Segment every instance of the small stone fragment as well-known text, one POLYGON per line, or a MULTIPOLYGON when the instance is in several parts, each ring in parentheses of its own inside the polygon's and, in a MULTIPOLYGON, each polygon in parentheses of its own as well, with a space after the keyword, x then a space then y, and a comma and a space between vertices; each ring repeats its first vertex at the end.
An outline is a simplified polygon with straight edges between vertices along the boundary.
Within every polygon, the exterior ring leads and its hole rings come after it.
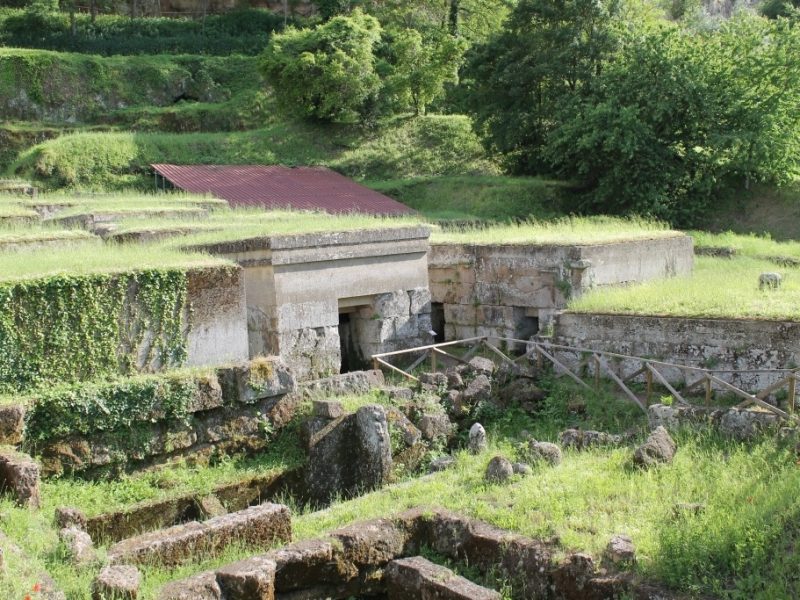
POLYGON ((514 472, 512 464, 508 459, 499 455, 492 458, 487 467, 485 475, 485 479, 491 483, 502 483, 510 479, 514 472))
POLYGON ((70 527, 59 530, 59 537, 66 549, 70 561, 76 565, 83 566, 91 563, 95 561, 97 557, 91 537, 86 532, 74 527, 70 527))
POLYGON ((142 575, 136 567, 125 565, 113 565, 104 567, 94 580, 92 587, 92 600, 137 600, 142 575))
POLYGON ((487 440, 486 431, 480 423, 474 423, 470 429, 469 434, 469 451, 473 454, 479 454, 487 448, 487 440))
POLYGON ((630 537, 620 534, 612 536, 608 544, 605 552, 605 556, 611 563, 617 565, 635 563, 635 548, 630 537))
POLYGON ((419 421, 419 429, 423 438, 429 441, 433 441, 439 439, 445 439, 449 438, 452 432, 452 424, 446 415, 442 414, 424 414, 419 421))
POLYGON ((515 474, 524 475, 528 475, 532 473, 532 468, 528 464, 519 462, 514 462, 516 463, 512 463, 512 469, 515 474))
POLYGON ((491 376, 495 372, 496 366, 492 360, 481 357, 474 357, 469 361, 469 365, 472 370, 481 374, 491 376))
POLYGON ((227 509, 225 508, 217 497, 213 495, 209 495, 195 500, 196 507, 202 519, 208 519, 224 515, 228 513, 227 509))
POLYGON ((560 434, 561 445, 566 448, 572 448, 580 450, 600 446, 612 446, 621 444, 624 440, 623 436, 599 431, 589 430, 567 429, 560 434))
POLYGON ((314 400, 312 404, 312 411, 314 416, 321 417, 327 419, 336 419, 342 417, 345 413, 344 408, 341 402, 330 400, 314 400))
POLYGON ((552 466, 556 466, 562 462, 562 453, 559 447, 555 444, 548 442, 529 441, 523 449, 525 456, 529 461, 534 463, 544 461, 552 466))
POLYGON ((659 463, 670 463, 674 457, 677 446, 667 431, 663 426, 658 426, 648 437, 645 443, 640 446, 635 450, 633 460, 636 465, 647 468, 655 465, 659 463))
POLYGON ((384 392, 390 400, 413 400, 413 392, 410 388, 397 386, 399 387, 387 387, 383 388, 384 392))
POLYGON ((464 385, 463 379, 461 375, 458 371, 454 370, 449 370, 446 372, 447 380, 447 384, 448 388, 453 389, 459 390, 463 389, 464 385))
POLYGON ((434 472, 444 471, 454 465, 456 461, 454 457, 448 455, 437 458, 432 461, 429 466, 429 472, 433 473, 434 472))
POLYGON ((489 379, 485 374, 481 374, 473 380, 461 394, 462 402, 472 405, 481 401, 488 400, 491 395, 491 383, 489 379))
POLYGON ((430 385, 436 387, 443 387, 447 386, 448 382, 448 378, 444 373, 438 372, 433 372, 431 373, 424 373, 420 374, 419 378, 420 384, 430 385))
POLYGON ((60 507, 55 510, 54 517, 58 530, 73 527, 78 529, 85 530, 87 521, 86 516, 78 509, 70 507, 60 507))

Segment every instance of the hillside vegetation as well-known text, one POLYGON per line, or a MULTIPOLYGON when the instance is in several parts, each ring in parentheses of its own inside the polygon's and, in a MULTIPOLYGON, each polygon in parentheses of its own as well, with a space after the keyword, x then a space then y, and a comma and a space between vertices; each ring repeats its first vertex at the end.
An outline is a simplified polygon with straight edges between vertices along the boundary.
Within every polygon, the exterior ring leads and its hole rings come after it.
POLYGON ((497 167, 484 157, 483 150, 468 118, 461 116, 427 116, 416 119, 402 119, 386 123, 376 130, 363 130, 351 127, 314 125, 291 121, 277 123, 262 129, 238 133, 195 134, 101 133, 81 133, 64 136, 38 145, 22 153, 12 168, 15 174, 34 179, 48 188, 120 189, 129 187, 152 188, 152 177, 149 164, 167 162, 182 164, 242 164, 325 165, 352 177, 382 179, 399 176, 410 177, 450 174, 489 174, 497 172, 497 167))

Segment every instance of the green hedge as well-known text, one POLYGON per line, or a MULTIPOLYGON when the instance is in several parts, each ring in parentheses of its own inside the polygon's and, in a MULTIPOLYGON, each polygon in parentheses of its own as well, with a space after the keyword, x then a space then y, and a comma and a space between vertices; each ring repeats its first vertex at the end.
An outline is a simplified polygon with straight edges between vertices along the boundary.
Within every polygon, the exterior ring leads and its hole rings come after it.
POLYGON ((154 334, 145 362, 176 366, 185 363, 186 351, 184 310, 187 300, 186 274, 181 270, 167 269, 118 274, 99 274, 80 276, 56 275, 40 279, 3 283, 0 287, 0 393, 15 393, 58 383, 68 383, 135 372, 146 330, 154 334))
POLYGON ((0 45, 110 55, 129 54, 202 54, 223 55, 236 54, 255 55, 261 52, 268 42, 271 33, 283 28, 283 16, 265 10, 253 9, 239 10, 219 15, 209 15, 204 20, 183 18, 132 18, 115 15, 99 15, 93 24, 89 15, 75 14, 75 29, 73 33, 69 14, 59 13, 42 16, 21 10, 5 9, 0 11, 0 45))

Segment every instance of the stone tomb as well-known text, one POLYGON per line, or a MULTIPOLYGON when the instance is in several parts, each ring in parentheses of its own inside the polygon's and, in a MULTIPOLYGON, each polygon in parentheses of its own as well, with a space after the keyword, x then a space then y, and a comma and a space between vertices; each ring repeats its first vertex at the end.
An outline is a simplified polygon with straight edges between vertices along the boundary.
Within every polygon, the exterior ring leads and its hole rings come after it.
POLYGON ((372 230, 269 236, 202 246, 202 250, 231 259, 243 267, 247 310, 249 356, 280 355, 301 381, 361 368, 372 354, 421 345, 432 342, 427 263, 429 229, 420 225, 372 230))
POLYGON ((676 232, 673 236, 591 245, 572 245, 502 244, 488 245, 466 244, 433 244, 429 256, 430 289, 432 294, 434 329, 445 333, 440 341, 463 339, 475 336, 509 337, 524 339, 550 328, 554 314, 565 307, 570 297, 574 297, 593 287, 636 283, 663 277, 690 274, 693 266, 693 245, 690 237, 676 232))

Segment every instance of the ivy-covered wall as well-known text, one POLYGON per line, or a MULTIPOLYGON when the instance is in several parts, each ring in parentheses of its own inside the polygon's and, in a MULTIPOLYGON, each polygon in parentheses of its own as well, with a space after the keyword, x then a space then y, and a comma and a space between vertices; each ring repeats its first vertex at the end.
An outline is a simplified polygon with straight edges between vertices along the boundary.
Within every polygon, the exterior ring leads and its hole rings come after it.
POLYGON ((176 268, 116 274, 70 275, 54 275, 45 278, 0 284, 0 393, 23 392, 54 383, 68 383, 182 365, 187 359, 186 339, 189 323, 189 304, 187 300, 187 273, 176 268))

